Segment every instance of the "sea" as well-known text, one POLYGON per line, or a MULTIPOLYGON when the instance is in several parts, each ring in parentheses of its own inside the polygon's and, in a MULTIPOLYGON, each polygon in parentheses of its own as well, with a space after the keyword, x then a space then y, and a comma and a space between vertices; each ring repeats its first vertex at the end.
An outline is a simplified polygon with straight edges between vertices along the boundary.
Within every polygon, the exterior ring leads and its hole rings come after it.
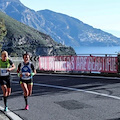
POLYGON ((87 47, 83 46, 85 47, 82 46, 74 48, 75 51, 77 55, 88 55, 86 54, 90 55, 89 54, 95 55, 93 54, 98 55, 112 55, 110 56, 115 55, 116 55, 120 53, 120 46, 116 46, 106 47, 87 47))

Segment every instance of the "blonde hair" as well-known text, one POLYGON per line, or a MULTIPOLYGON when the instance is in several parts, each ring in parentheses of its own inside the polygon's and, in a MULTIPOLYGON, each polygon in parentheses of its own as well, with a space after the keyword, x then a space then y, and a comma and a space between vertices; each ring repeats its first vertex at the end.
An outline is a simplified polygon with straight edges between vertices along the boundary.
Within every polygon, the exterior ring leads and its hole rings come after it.
POLYGON ((8 57, 8 52, 6 51, 2 51, 1 56, 4 55, 6 55, 7 59, 8 57))

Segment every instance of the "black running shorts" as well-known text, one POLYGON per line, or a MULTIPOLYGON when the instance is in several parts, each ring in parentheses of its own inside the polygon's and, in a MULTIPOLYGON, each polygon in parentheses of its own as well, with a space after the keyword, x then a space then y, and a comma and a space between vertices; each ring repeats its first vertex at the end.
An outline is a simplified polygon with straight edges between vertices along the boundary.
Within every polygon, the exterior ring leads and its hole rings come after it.
POLYGON ((3 85, 5 85, 9 88, 11 88, 11 84, 10 81, 11 77, 9 76, 0 76, 0 83, 1 87, 3 85))

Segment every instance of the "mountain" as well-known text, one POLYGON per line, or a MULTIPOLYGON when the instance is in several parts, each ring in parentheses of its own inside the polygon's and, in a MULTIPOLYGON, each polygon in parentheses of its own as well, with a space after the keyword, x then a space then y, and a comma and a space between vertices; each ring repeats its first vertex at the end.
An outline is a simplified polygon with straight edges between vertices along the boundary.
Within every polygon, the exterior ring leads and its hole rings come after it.
MULTIPOLYGON (((5 50, 7 50, 11 56, 22 56, 22 55, 24 51, 28 51, 34 55, 68 55, 75 55, 75 51, 70 47, 67 47, 63 45, 59 44, 53 40, 50 36, 40 32, 22 23, 15 20, 4 13, 2 12, 0 12, 0 24, 3 24, 4 30, 7 33, 2 42, 2 39, 1 41, 2 49, 5 50), (5 23, 5 27, 4 26, 5 23), (6 29, 4 28, 6 27, 6 29), (2 22, 3 21, 5 22, 2 22)), ((3 27, 0 27, 0 32, 1 30, 1 28, 3 27)))
POLYGON ((38 30, 45 33, 46 35, 46 33, 52 37, 55 41, 63 44, 64 45, 71 46, 74 48, 80 46, 116 46, 120 45, 120 38, 118 38, 110 34, 99 29, 93 28, 92 26, 88 25, 77 19, 64 14, 58 13, 48 10, 35 11, 30 9, 26 7, 18 0, 1 0, 0 3, 0 9, 8 15, 17 20, 38 30))

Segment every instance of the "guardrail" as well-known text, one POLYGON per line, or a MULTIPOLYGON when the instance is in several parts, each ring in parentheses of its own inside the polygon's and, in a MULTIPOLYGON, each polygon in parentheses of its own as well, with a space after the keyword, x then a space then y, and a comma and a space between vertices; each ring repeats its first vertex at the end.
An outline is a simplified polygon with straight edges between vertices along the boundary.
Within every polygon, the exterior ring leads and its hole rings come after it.
MULTIPOLYGON (((84 72, 89 72, 89 73, 93 72, 112 73, 116 73, 120 72, 120 55, 116 54, 83 54, 78 54, 80 55, 72 56, 34 56, 30 59, 33 63, 34 64, 36 69, 40 72, 50 71, 53 72, 59 71, 60 72, 79 72, 77 73, 84 72)), ((23 58, 21 57, 11 57, 11 58, 17 67, 19 63, 23 61, 23 58)))

